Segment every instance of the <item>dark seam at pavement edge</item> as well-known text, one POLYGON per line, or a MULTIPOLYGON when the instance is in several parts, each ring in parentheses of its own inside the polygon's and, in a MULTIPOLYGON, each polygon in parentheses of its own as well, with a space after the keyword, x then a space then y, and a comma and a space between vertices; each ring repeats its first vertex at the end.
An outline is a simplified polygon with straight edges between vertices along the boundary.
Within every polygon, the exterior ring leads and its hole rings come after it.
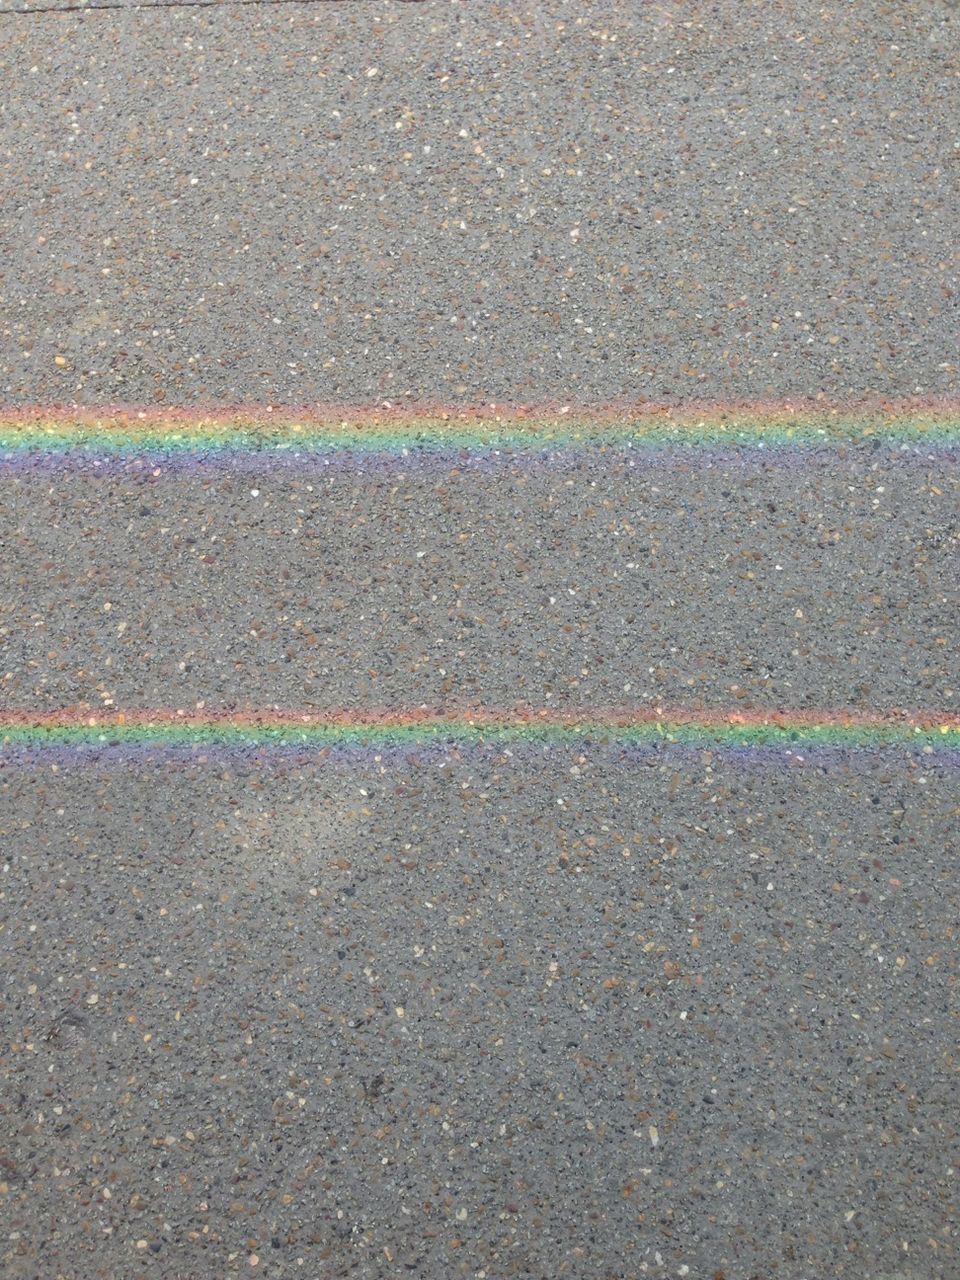
MULTIPOLYGON (((126 3, 109 0, 105 3, 34 6, 0 10, 0 16, 23 16, 56 13, 83 13, 100 11, 131 10, 137 11, 168 8, 205 7, 232 7, 257 5, 265 7, 287 4, 298 4, 304 6, 315 4, 329 4, 362 3, 364 0, 157 0, 153 3, 126 3)), ((422 3, 424 0, 395 0, 396 3, 422 3)))

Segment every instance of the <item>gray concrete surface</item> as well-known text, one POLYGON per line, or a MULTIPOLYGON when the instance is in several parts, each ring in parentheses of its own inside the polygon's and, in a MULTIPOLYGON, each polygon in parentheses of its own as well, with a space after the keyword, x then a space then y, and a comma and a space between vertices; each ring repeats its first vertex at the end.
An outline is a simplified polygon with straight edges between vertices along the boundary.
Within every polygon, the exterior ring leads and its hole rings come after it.
MULTIPOLYGON (((606 748, 527 748, 425 758, 120 763, 3 761, 0 770, 0 1261, 13 1280, 390 1277, 957 1280, 958 770, 934 761, 855 753, 794 767, 703 752, 637 758, 606 748)), ((957 13, 954 5, 384 3, 0 13, 0 389, 7 405, 44 401, 181 403, 896 394, 957 394, 957 13)), ((0 703, 5 708, 212 706, 672 702, 691 707, 957 708, 957 463, 898 460, 882 449, 837 461, 714 464, 673 457, 633 470, 622 455, 493 467, 413 463, 159 478, 47 471, 0 478, 0 703)))
POLYGON ((956 387, 957 8, 944 4, 767 4, 671 5, 384 2, 124 11, 7 17, 4 23, 2 307, 0 389, 6 399, 253 400, 662 396, 945 391, 956 387))
POLYGON ((137 480, 42 474, 5 478, 0 534, 8 556, 0 626, 5 629, 4 703, 19 708, 163 706, 346 707, 533 704, 570 708, 638 704, 779 708, 956 709, 960 696, 958 664, 960 469, 908 464, 868 455, 833 466, 719 464, 707 470, 689 461, 631 467, 631 459, 452 468, 434 463, 275 471, 137 480))
POLYGON ((18 959, 7 979, 6 1121, 13 1141, 5 1213, 7 1275, 540 1276, 698 1276, 953 1276, 956 1127, 957 773, 869 764, 793 771, 665 761, 652 766, 533 749, 508 760, 267 770, 155 766, 145 773, 89 770, 22 773, 1 788, 9 953, 18 959))

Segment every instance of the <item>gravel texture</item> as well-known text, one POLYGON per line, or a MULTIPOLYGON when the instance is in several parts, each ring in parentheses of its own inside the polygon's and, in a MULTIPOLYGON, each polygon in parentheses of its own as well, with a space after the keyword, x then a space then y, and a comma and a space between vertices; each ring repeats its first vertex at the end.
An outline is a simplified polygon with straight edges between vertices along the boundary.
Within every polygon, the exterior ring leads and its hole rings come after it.
POLYGON ((878 461, 869 453, 832 466, 669 463, 598 462, 590 456, 516 466, 506 461, 462 468, 406 461, 274 471, 150 480, 49 474, 4 479, 0 527, 7 563, 0 627, 5 630, 4 705, 45 711, 80 702, 106 710, 130 706, 307 707, 314 709, 525 704, 571 708, 657 702, 715 707, 956 710, 960 707, 960 468, 878 461))
POLYGON ((596 3, 382 3, 227 6, 8 16, 0 25, 3 65, 0 392, 7 400, 260 401, 578 397, 892 393, 957 391, 956 169, 960 83, 955 4, 722 3, 684 6, 596 3))
MULTIPOLYGON (((11 1280, 461 1277, 468 1280, 957 1280, 959 770, 945 759, 852 751, 797 766, 780 757, 526 745, 505 751, 335 752, 320 760, 0 760, 0 1266, 11 1280)), ((0 401, 154 404, 365 402, 957 394, 957 7, 952 4, 393 3, 178 6, 26 15, 0 4, 0 401)), ((843 456, 759 460, 566 452, 550 461, 401 460, 144 475, 55 467, 0 475, 0 709, 312 707, 619 704, 956 712, 959 674, 958 463, 856 448, 843 456)))
POLYGON ((188 768, 27 772, 0 786, 7 945, 20 958, 5 980, 5 1120, 14 1141, 5 1163, 6 1276, 250 1275, 329 1276, 876 1276, 956 1276, 953 1228, 957 1132, 956 1039, 957 773, 859 761, 825 770, 665 761, 627 767, 613 756, 525 751, 508 758, 296 769, 188 768))

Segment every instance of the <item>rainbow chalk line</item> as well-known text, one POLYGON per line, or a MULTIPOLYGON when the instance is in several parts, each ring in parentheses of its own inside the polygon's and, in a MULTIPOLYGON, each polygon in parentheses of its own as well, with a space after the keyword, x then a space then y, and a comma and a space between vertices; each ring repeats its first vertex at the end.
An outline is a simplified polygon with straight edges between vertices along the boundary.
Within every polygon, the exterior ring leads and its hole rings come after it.
MULTIPOLYGON (((612 448, 830 449, 874 443, 928 451, 960 449, 960 400, 927 398, 842 405, 821 401, 686 404, 682 409, 664 405, 432 407, 424 408, 315 406, 304 410, 268 407, 204 410, 108 407, 100 409, 32 408, 0 411, 0 463, 117 459, 239 461, 247 457, 281 457, 515 452, 533 454, 612 448)), ((106 715, 69 710, 48 714, 0 713, 0 755, 48 749, 154 748, 297 749, 568 742, 754 749, 828 748, 867 750, 899 746, 931 753, 960 749, 960 717, 933 713, 727 712, 698 713, 649 709, 570 712, 488 709, 450 713, 425 711, 203 713, 150 709, 106 715)))
POLYGON ((237 713, 156 709, 100 714, 77 710, 48 713, 8 712, 0 715, 0 757, 21 751, 115 747, 154 748, 298 749, 319 750, 329 747, 397 748, 448 744, 452 746, 569 743, 731 749, 756 748, 870 750, 901 747, 929 753, 960 750, 960 714, 834 713, 811 711, 694 712, 649 708, 570 712, 523 708, 511 710, 480 709, 449 714, 426 710, 362 712, 270 711, 237 713))
POLYGON ((505 406, 400 408, 389 403, 374 407, 315 406, 303 409, 263 406, 214 409, 107 407, 96 409, 57 407, 0 408, 0 463, 28 460, 230 458, 245 455, 289 455, 449 453, 542 453, 576 449, 693 447, 741 449, 816 449, 879 443, 901 448, 960 449, 960 399, 928 397, 842 404, 816 400, 747 403, 716 401, 683 405, 505 406))

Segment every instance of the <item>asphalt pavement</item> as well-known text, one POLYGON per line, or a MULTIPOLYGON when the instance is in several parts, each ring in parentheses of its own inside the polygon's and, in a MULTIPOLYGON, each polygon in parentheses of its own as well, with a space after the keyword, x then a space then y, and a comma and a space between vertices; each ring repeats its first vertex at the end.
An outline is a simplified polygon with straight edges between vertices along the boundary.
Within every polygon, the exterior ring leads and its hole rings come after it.
MULTIPOLYGON (((35 752, 0 745, 0 1262, 12 1280, 403 1277, 749 1280, 958 1280, 958 756, 857 740, 858 723, 906 712, 956 718, 960 672, 957 449, 682 449, 563 448, 536 455, 405 454, 104 468, 68 457, 0 467, 0 715, 303 711, 383 715, 402 709, 673 707, 704 715, 846 716, 847 739, 829 749, 755 752, 706 743, 639 750, 597 739, 321 751, 35 752)), ((415 3, 36 5, 0 3, 0 417, 27 406, 176 408, 395 405, 780 403, 801 396, 849 406, 914 396, 957 401, 960 41, 954 4, 415 3)))

